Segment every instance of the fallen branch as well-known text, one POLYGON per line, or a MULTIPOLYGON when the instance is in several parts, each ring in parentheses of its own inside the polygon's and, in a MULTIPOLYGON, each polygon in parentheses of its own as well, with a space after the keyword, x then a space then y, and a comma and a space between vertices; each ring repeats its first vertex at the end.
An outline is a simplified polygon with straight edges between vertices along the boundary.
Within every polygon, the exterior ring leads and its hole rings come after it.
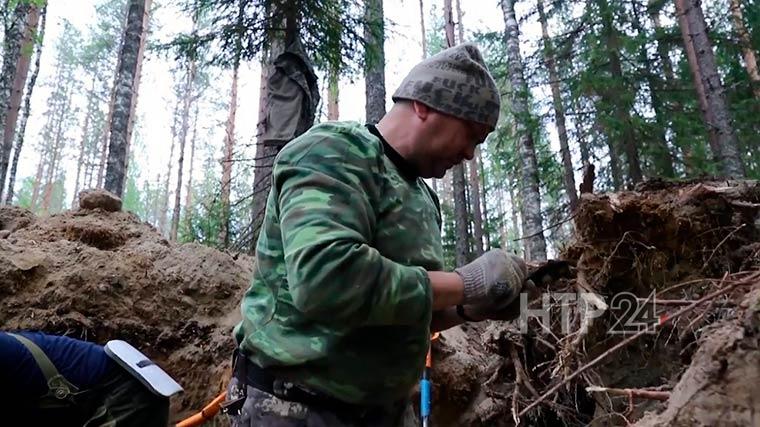
POLYGON ((646 334, 654 331, 659 327, 677 318, 693 309, 703 303, 711 300, 730 291, 740 285, 752 284, 754 279, 760 278, 760 272, 757 272, 741 281, 734 282, 717 291, 707 295, 701 298, 690 305, 679 310, 675 313, 669 316, 660 317, 660 322, 648 325, 642 330, 630 337, 620 342, 557 383, 538 398, 522 410, 517 416, 519 418, 551 396, 559 389, 584 372, 593 367, 617 351, 646 334))
POLYGON ((585 388, 588 393, 595 392, 603 392, 617 396, 624 396, 654 400, 667 401, 670 397, 670 392, 666 391, 657 391, 644 389, 630 388, 626 388, 622 389, 618 388, 611 388, 596 386, 590 386, 585 388))

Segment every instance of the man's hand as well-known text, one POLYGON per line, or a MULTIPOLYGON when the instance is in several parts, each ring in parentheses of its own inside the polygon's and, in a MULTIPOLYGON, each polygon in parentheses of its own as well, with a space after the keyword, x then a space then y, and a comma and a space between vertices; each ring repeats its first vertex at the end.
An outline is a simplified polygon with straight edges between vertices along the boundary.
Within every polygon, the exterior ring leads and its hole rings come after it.
POLYGON ((520 316, 520 300, 519 295, 523 293, 527 293, 527 300, 530 301, 538 297, 541 293, 540 291, 531 280, 526 280, 517 294, 518 296, 505 305, 498 302, 472 305, 466 305, 463 307, 465 316, 475 321, 492 320, 512 321, 520 316))
POLYGON ((462 304, 488 306, 494 308, 504 307, 514 300, 522 288, 527 275, 527 266, 522 259, 501 249, 492 249, 470 263, 454 270, 462 277, 464 288, 462 304))

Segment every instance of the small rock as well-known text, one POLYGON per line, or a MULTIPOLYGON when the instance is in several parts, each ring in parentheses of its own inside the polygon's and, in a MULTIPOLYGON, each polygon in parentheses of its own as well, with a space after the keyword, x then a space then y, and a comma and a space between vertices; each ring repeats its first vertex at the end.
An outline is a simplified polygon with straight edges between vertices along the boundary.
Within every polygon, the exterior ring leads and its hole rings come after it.
POLYGON ((6 239, 11 233, 11 231, 9 230, 0 230, 0 239, 6 239))
POLYGON ((79 201, 80 209, 94 209, 99 208, 109 212, 116 212, 121 211, 122 205, 122 200, 117 196, 107 191, 100 189, 94 189, 92 190, 85 190, 79 193, 79 201))

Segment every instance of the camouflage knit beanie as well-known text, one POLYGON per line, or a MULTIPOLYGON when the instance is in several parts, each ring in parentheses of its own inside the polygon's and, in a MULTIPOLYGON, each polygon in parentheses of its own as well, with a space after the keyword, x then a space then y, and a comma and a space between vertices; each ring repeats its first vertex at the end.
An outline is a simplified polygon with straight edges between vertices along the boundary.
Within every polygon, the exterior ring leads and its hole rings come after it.
POLYGON ((485 124, 492 128, 496 127, 500 109, 500 98, 496 85, 485 64, 481 54, 476 45, 468 42, 445 50, 421 62, 410 71, 392 97, 394 102, 402 99, 418 101, 440 112, 469 121, 485 124))

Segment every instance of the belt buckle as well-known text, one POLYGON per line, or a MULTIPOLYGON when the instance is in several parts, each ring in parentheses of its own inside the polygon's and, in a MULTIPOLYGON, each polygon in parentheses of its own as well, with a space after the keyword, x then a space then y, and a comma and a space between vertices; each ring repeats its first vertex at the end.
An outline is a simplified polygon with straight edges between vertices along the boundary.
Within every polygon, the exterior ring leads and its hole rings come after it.
POLYGON ((242 397, 221 403, 220 406, 220 411, 224 414, 233 416, 241 414, 244 403, 246 399, 246 396, 242 396, 242 397))

